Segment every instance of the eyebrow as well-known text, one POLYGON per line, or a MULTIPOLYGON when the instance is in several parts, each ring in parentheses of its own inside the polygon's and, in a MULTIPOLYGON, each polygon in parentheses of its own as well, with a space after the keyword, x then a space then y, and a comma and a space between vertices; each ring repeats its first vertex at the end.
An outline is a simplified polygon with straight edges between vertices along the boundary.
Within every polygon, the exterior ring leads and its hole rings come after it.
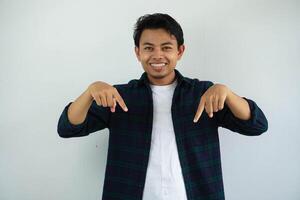
MULTIPOLYGON (((162 43, 161 46, 168 45, 173 45, 173 43, 169 42, 164 42, 166 43, 162 43)), ((142 44, 145 46, 146 45, 154 46, 154 44, 147 42, 146 42, 142 44)))

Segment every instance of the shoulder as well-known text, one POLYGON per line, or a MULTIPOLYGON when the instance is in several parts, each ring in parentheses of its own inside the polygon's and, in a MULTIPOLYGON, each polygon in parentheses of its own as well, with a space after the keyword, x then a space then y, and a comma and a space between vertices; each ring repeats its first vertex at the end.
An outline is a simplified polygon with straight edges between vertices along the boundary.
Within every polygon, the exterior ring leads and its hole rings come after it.
POLYGON ((144 95, 147 91, 144 87, 140 87, 137 79, 135 79, 128 81, 128 83, 116 84, 113 85, 113 87, 115 87, 121 96, 126 99, 138 98, 139 96, 144 95))
POLYGON ((137 88, 138 84, 138 80, 137 79, 133 79, 129 81, 127 82, 129 83, 115 84, 112 86, 119 90, 132 90, 133 88, 137 88))
POLYGON ((212 86, 214 83, 212 81, 208 80, 199 80, 198 78, 194 78, 184 77, 184 81, 190 84, 187 84, 194 88, 198 90, 205 90, 212 86))

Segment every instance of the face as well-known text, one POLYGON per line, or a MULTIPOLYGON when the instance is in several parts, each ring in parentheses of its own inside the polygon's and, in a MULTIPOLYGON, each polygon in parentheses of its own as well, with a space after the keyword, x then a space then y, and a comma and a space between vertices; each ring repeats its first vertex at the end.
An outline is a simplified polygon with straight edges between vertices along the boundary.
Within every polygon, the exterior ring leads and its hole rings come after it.
POLYGON ((175 36, 171 35, 163 29, 146 29, 142 32, 139 43, 139 47, 135 47, 135 52, 138 59, 141 63, 144 69, 148 76, 150 83, 156 85, 165 85, 170 84, 174 81, 175 75, 175 69, 177 62, 183 54, 185 48, 182 44, 178 49, 177 41, 175 36))

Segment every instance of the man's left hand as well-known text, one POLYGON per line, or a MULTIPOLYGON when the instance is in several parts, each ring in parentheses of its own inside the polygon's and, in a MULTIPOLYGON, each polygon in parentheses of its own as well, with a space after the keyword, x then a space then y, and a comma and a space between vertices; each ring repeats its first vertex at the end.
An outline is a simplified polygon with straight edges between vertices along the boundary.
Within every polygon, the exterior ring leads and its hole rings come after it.
POLYGON ((219 84, 214 84, 214 85, 207 89, 207 90, 202 96, 196 113, 194 119, 195 124, 199 119, 205 108, 205 110, 210 118, 214 117, 213 116, 213 112, 218 112, 218 111, 223 109, 226 98, 231 94, 231 90, 225 85, 219 84))

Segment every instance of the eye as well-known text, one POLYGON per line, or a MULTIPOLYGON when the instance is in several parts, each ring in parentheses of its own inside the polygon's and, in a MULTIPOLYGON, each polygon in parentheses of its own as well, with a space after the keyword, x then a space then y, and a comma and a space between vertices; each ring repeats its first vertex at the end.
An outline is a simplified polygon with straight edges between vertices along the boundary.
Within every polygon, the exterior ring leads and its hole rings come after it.
POLYGON ((144 50, 152 50, 152 47, 145 47, 144 50))
POLYGON ((162 48, 165 50, 169 50, 173 48, 172 47, 168 46, 162 48))

